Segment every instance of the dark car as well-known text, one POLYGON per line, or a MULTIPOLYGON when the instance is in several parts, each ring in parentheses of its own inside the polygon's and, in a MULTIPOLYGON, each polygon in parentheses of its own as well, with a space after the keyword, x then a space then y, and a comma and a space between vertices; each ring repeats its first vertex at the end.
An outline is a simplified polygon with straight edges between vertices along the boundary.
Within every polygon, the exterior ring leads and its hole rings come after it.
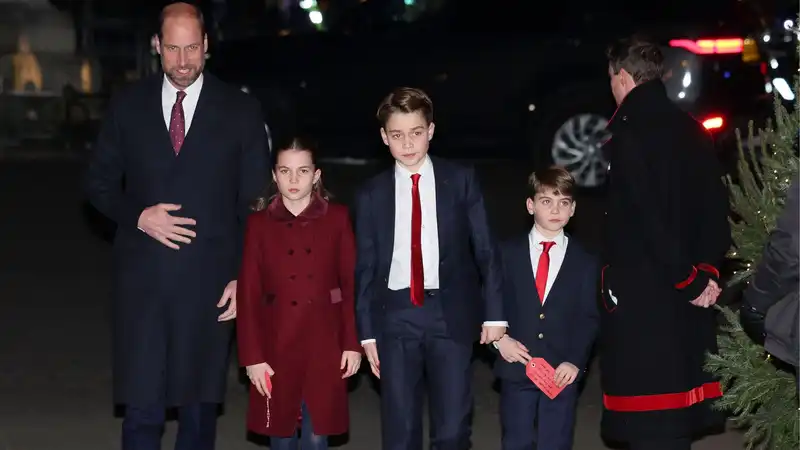
POLYGON ((492 3, 461 0, 448 2, 440 10, 411 22, 396 21, 375 26, 308 33, 223 41, 214 49, 210 70, 262 100, 268 127, 274 134, 300 128, 317 135, 329 156, 372 159, 382 155, 374 113, 379 102, 393 87, 408 85, 424 89, 434 98, 437 133, 433 144, 437 154, 458 158, 511 158, 538 166, 555 163, 565 165, 584 188, 602 185, 607 165, 599 148, 607 137, 605 127, 615 108, 611 95, 604 52, 609 41, 640 30, 662 43, 669 71, 666 83, 670 96, 725 142, 730 141, 732 127, 743 125, 767 103, 764 66, 741 2, 717 0, 701 3, 684 0, 656 6, 647 2, 536 2, 501 0, 492 3))

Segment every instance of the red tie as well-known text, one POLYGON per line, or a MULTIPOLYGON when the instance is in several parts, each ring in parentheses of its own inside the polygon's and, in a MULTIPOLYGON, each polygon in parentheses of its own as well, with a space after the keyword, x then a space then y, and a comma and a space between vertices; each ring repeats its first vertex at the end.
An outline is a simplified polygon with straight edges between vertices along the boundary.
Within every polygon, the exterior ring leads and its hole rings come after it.
POLYGON ((179 153, 185 138, 185 122, 184 113, 182 105, 182 102, 186 95, 185 91, 177 91, 177 99, 172 108, 169 131, 171 141, 176 155, 179 153))
POLYGON ((422 217, 421 204, 419 190, 419 174, 411 174, 412 184, 412 203, 411 226, 411 275, 410 280, 411 300, 413 305, 418 306, 422 306, 424 302, 424 278, 422 252, 421 245, 422 217))
POLYGON ((549 251, 555 243, 551 241, 540 242, 543 248, 538 263, 535 279, 536 286, 539 297, 542 304, 544 303, 545 292, 549 269, 550 262, 549 251))

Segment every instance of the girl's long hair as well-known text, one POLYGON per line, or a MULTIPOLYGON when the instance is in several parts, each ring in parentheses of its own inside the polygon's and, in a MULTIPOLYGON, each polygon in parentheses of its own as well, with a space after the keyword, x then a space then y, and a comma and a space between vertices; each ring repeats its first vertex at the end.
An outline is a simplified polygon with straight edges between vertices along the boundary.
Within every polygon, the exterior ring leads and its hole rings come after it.
MULTIPOLYGON (((312 163, 315 168, 318 168, 317 151, 317 147, 316 142, 309 138, 304 136, 295 135, 288 139, 278 142, 272 157, 272 173, 276 168, 279 155, 283 152, 292 150, 308 152, 310 154, 312 163)), ((271 182, 264 195, 257 198, 251 208, 255 211, 260 211, 266 208, 280 193, 274 180, 270 173, 271 182)), ((319 194, 324 200, 328 200, 333 197, 328 190, 324 187, 322 180, 322 175, 319 179, 313 186, 312 194, 319 194)))

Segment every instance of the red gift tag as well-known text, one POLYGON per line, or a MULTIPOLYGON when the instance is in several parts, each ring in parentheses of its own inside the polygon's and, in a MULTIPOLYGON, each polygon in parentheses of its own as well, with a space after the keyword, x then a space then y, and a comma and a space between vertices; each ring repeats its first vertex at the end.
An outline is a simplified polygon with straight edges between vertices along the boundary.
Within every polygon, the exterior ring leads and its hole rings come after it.
POLYGON ((554 376, 555 370, 543 358, 532 358, 526 365, 526 374, 541 391, 551 399, 554 399, 564 388, 557 385, 554 380, 554 376))
MULTIPOLYGON (((271 418, 270 403, 270 397, 265 397, 265 424, 266 428, 270 427, 271 418)), ((269 395, 272 391, 272 385, 271 378, 268 372, 265 372, 265 380, 266 390, 269 395)))
POLYGON ((265 375, 265 380, 266 390, 268 394, 271 394, 272 388, 271 376, 270 376, 268 372, 266 372, 265 375))

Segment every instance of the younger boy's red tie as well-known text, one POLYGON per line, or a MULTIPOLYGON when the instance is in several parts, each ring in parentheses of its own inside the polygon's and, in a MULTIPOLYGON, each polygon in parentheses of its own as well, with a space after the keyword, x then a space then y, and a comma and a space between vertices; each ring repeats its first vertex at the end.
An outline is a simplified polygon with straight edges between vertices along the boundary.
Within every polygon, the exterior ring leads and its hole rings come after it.
POLYGON ((424 302, 424 276, 421 243, 422 221, 422 215, 419 188, 420 173, 411 175, 412 183, 412 203, 411 226, 411 273, 410 280, 411 300, 413 305, 418 306, 422 306, 424 302))
POLYGON ((536 286, 540 301, 543 305, 550 263, 549 250, 556 244, 551 241, 543 241, 539 243, 542 245, 542 252, 539 258, 535 279, 536 286))

